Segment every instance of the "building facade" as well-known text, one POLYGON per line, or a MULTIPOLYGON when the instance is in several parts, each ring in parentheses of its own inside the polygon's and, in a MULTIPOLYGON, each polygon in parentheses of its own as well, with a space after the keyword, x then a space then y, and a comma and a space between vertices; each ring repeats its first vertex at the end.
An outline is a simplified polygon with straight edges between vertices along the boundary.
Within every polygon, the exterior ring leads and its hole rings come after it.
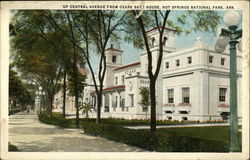
MULTIPOLYGON (((156 85, 157 115, 157 119, 180 120, 198 120, 202 121, 211 120, 227 120, 230 112, 229 107, 230 96, 229 67, 229 52, 218 53, 212 48, 208 46, 198 37, 194 45, 182 50, 176 51, 175 46, 175 31, 166 28, 164 34, 164 52, 160 72, 158 76, 156 85)), ((101 110, 101 117, 106 118, 110 117, 114 118, 137 119, 146 119, 150 118, 150 106, 145 106, 139 103, 142 98, 140 94, 140 88, 145 87, 149 88, 149 80, 147 71, 148 63, 146 52, 142 53, 138 62, 126 65, 122 65, 122 57, 123 51, 112 46, 106 50, 107 64, 107 68, 104 82, 103 99, 101 110)), ((158 30, 155 28, 147 31, 151 47, 153 70, 156 68, 157 61, 159 54, 157 40, 159 39, 158 30)), ((84 101, 92 104, 96 109, 96 98, 95 91, 91 77, 89 74, 87 81, 88 85, 84 88, 84 101)), ((241 118, 241 61, 242 59, 241 54, 238 50, 237 54, 238 82, 238 114, 241 118)), ((95 109, 92 110, 91 118, 96 116, 95 109)))

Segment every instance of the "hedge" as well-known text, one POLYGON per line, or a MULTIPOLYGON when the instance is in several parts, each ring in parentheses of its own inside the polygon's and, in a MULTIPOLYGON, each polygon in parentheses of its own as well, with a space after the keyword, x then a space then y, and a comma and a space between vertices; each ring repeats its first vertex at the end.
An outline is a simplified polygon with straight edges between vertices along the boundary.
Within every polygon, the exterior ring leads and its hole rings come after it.
POLYGON ((10 109, 9 110, 9 115, 11 115, 22 111, 22 109, 18 108, 12 108, 10 109))
POLYGON ((179 136, 169 135, 156 132, 157 133, 153 133, 148 130, 136 130, 125 128, 118 126, 110 124, 100 124, 98 125, 92 122, 82 122, 82 127, 85 133, 90 135, 99 136, 130 145, 136 146, 150 151, 167 152, 228 152, 229 144, 221 141, 217 141, 205 140, 200 139, 191 137, 179 136))
POLYGON ((49 117, 45 114, 41 113, 43 114, 39 114, 39 120, 44 123, 54 125, 59 126, 63 128, 65 128, 69 127, 71 123, 66 119, 65 119, 61 116, 55 116, 49 117))

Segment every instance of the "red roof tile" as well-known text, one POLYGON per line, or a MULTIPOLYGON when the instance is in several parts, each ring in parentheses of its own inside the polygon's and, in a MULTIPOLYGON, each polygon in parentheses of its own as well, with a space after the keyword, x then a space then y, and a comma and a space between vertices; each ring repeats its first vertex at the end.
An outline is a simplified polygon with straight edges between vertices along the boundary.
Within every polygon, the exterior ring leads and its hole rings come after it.
POLYGON ((123 52, 124 51, 117 49, 113 48, 109 47, 111 48, 107 48, 106 51, 108 50, 115 51, 123 52))
MULTIPOLYGON (((173 31, 178 31, 176 30, 165 27, 164 29, 166 30, 173 31)), ((145 32, 149 32, 156 29, 157 27, 150 29, 145 32)), ((159 26, 159 28, 163 28, 163 26, 159 26)))
MULTIPOLYGON (((105 88, 104 87, 103 91, 107 91, 112 90, 121 89, 125 88, 125 85, 118 85, 120 86, 116 86, 105 88)), ((91 91, 91 95, 92 94, 96 93, 95 89, 94 91, 91 91)))
POLYGON ((120 86, 115 86, 103 89, 104 91, 111 90, 120 89, 125 88, 125 85, 118 85, 120 86))
POLYGON ((124 66, 119 67, 115 69, 114 70, 114 71, 118 70, 129 67, 134 66, 141 64, 140 62, 136 62, 136 63, 129 64, 124 66))

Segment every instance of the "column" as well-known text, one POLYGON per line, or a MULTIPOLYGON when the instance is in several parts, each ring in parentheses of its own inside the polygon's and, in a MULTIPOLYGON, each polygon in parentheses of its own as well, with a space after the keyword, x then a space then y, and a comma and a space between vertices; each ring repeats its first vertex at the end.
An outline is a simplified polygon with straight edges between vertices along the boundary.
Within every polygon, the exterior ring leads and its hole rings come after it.
POLYGON ((110 93, 109 96, 109 109, 111 112, 112 106, 112 93, 110 93))
POLYGON ((102 97, 102 101, 101 112, 104 112, 105 110, 105 94, 103 94, 102 97))

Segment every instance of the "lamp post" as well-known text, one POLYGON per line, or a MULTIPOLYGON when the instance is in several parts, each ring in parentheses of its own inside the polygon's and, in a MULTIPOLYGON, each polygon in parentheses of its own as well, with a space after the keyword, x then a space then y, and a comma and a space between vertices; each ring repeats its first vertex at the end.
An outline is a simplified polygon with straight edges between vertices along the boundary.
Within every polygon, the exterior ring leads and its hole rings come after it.
MULTIPOLYGON (((215 45, 215 51, 219 52, 223 52, 226 48, 229 43, 230 57, 230 151, 232 152, 236 152, 240 150, 239 144, 238 141, 238 126, 237 105, 237 67, 236 63, 237 61, 236 46, 238 42, 238 39, 242 37, 242 30, 237 28, 241 20, 241 18, 238 12, 232 11, 230 11, 225 14, 224 19, 225 24, 228 26, 228 29, 221 28, 221 33, 215 45)), ((240 42, 240 44, 238 44, 238 48, 241 52, 242 47, 240 42)))

